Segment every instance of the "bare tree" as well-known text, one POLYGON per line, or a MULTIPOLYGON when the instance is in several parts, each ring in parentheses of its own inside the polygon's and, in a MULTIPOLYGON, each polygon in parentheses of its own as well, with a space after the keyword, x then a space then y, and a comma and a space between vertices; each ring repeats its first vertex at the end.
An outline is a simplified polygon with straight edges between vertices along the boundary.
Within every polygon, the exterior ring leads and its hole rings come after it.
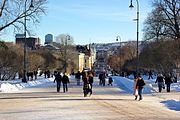
POLYGON ((0 69, 1 79, 3 80, 7 80, 11 78, 15 78, 14 77, 18 71, 19 72, 21 70, 21 66, 23 59, 20 58, 23 58, 22 55, 21 49, 17 46, 13 45, 7 45, 8 47, 8 49, 0 49, 0 69))
POLYGON ((166 28, 164 23, 167 22, 163 19, 165 19, 165 16, 164 16, 162 11, 158 8, 154 8, 156 9, 152 10, 152 12, 148 14, 148 16, 145 21, 144 24, 144 30, 143 28, 144 34, 144 40, 154 40, 158 41, 163 39, 165 34, 165 32, 166 34, 168 30, 166 28))
MULTIPOLYGON (((167 38, 171 38, 176 39, 180 38, 180 27, 179 29, 180 23, 180 0, 154 0, 153 4, 154 10, 152 13, 155 18, 148 24, 157 24, 157 26, 154 26, 151 28, 155 27, 154 30, 155 32, 153 33, 159 33, 163 32, 163 35, 167 38), (157 12, 160 16, 158 17, 156 17, 157 12), (161 27, 157 29, 156 27, 161 27), (160 19, 160 20, 157 19, 161 18, 160 19), (160 29, 161 31, 161 32, 159 31, 160 29)), ((147 30, 147 34, 149 33, 147 30)), ((151 19, 153 18, 151 17, 150 17, 151 19)))
POLYGON ((109 66, 116 71, 119 71, 120 69, 124 70, 122 69, 130 70, 135 69, 135 65, 136 67, 134 60, 135 62, 136 54, 136 42, 131 41, 127 42, 125 45, 121 46, 123 47, 117 50, 121 52, 116 52, 114 53, 119 53, 121 54, 116 54, 109 56, 108 60, 107 61, 109 66))
POLYGON ((28 54, 28 60, 27 58, 28 62, 28 71, 37 71, 38 69, 39 68, 43 66, 44 63, 45 65, 45 60, 39 53, 38 55, 38 51, 29 51, 28 54))
POLYGON ((178 41, 172 40, 166 40, 168 41, 164 41, 158 42, 154 41, 147 43, 147 44, 142 50, 140 56, 140 60, 141 66, 143 69, 147 69, 147 70, 151 69, 156 70, 162 72, 167 72, 165 73, 171 72, 173 68, 176 68, 176 66, 178 63, 180 59, 180 53, 179 55, 180 50, 179 46, 178 41))
POLYGON ((0 41, 0 48, 7 49, 8 48, 6 44, 2 41, 0 41))
POLYGON ((17 29, 15 30, 22 30, 20 29, 24 24, 23 19, 21 19, 25 17, 25 15, 30 18, 33 23, 34 24, 39 22, 39 19, 41 15, 45 13, 45 7, 44 5, 46 4, 47 0, 33 0, 33 8, 29 6, 32 4, 32 0, 1 0, 0 3, 0 32, 8 27, 13 26, 17 29), (26 10, 25 12, 25 8, 26 6, 26 10))

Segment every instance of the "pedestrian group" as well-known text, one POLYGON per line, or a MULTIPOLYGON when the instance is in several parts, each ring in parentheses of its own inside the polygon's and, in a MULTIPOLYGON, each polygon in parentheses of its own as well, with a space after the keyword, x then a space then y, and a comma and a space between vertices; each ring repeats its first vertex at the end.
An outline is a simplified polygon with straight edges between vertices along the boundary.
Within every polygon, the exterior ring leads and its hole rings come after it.
MULTIPOLYGON (((75 78, 77 82, 77 86, 82 86, 84 97, 91 96, 93 92, 92 93, 94 78, 94 73, 91 71, 81 71, 83 72, 77 71, 79 72, 75 73, 75 78), (82 83, 81 81, 82 78, 82 83)), ((139 100, 139 101, 143 99, 142 92, 143 94, 143 89, 146 84, 142 77, 140 73, 138 73, 134 78, 134 90, 133 95, 135 96, 135 100, 139 100)), ((66 72, 65 71, 62 75, 60 72, 56 72, 55 70, 54 75, 55 77, 54 82, 58 83, 57 84, 57 92, 60 92, 61 85, 62 83, 63 89, 63 93, 68 92, 68 83, 70 83, 69 78, 66 72)), ((170 74, 166 74, 164 77, 162 74, 158 74, 156 79, 155 83, 157 83, 158 88, 158 92, 162 92, 162 89, 165 89, 166 86, 166 92, 170 92, 170 86, 172 82, 170 74)), ((99 85, 101 86, 105 86, 106 84, 106 78, 108 78, 108 85, 112 86, 113 85, 113 81, 112 77, 107 75, 104 73, 100 73, 98 77, 99 79, 99 85)), ((149 71, 149 75, 148 79, 153 79, 153 75, 152 71, 149 71)))

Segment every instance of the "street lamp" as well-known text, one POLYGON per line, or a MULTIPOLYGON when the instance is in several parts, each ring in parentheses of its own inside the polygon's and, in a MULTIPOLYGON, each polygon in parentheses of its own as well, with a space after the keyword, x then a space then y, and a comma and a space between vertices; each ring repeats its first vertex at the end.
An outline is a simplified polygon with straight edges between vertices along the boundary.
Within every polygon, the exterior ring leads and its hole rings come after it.
MULTIPOLYGON (((27 11, 27 7, 26 9, 27 5, 27 0, 25 0, 25 4, 24 8, 25 6, 24 11, 24 15, 25 13, 24 20, 24 66, 23 70, 24 68, 23 73, 23 77, 22 82, 27 82, 26 75, 27 69, 26 71, 27 67, 26 61, 27 63, 26 58, 26 43, 27 45, 26 36, 26 30, 27 32, 26 22, 27 18, 26 20, 27 11)), ((33 0, 31 0, 31 4, 30 4, 29 8, 33 8, 34 7, 33 4, 33 0)))
MULTIPOLYGON (((139 71, 139 53, 138 48, 139 50, 138 46, 139 42, 139 2, 140 1, 136 0, 137 4, 137 18, 135 19, 137 22, 137 44, 136 55, 137 59, 136 64, 136 73, 140 72, 139 71)), ((133 3, 132 5, 132 0, 131 1, 129 8, 134 8, 133 3)))
POLYGON ((116 37, 116 41, 120 41, 120 76, 121 74, 121 37, 119 35, 116 37))
POLYGON ((67 41, 70 40, 70 36, 68 35, 66 35, 65 44, 65 72, 67 72, 67 41))

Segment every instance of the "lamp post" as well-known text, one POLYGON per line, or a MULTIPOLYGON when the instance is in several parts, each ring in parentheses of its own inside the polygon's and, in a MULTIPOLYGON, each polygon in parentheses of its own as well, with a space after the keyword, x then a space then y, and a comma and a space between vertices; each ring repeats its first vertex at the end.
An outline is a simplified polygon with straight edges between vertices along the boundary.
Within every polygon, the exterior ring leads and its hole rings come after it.
MULTIPOLYGON (((137 44, 136 55, 137 59, 136 64, 136 73, 140 72, 139 71, 139 50, 138 52, 139 47, 138 49, 139 45, 138 47, 139 41, 139 2, 140 1, 136 0, 137 6, 137 18, 135 19, 137 22, 137 44)), ((131 1, 129 8, 134 8, 133 3, 132 5, 132 0, 131 1)))
POLYGON ((65 44, 65 72, 67 72, 67 41, 70 40, 70 36, 68 35, 66 35, 65 44))
POLYGON ((120 76, 121 74, 121 37, 119 35, 116 37, 116 41, 120 41, 120 76))
MULTIPOLYGON (((26 22, 27 18, 26 20, 27 12, 27 0, 25 0, 25 4, 24 8, 25 6, 24 11, 24 15, 25 13, 24 18, 24 64, 23 73, 23 77, 22 82, 27 82, 26 75, 27 70, 27 66, 26 61, 27 63, 26 58, 26 43, 27 45, 26 37, 26 33, 27 29, 26 22)), ((31 3, 29 7, 31 8, 35 7, 33 5, 33 0, 31 0, 31 3)))

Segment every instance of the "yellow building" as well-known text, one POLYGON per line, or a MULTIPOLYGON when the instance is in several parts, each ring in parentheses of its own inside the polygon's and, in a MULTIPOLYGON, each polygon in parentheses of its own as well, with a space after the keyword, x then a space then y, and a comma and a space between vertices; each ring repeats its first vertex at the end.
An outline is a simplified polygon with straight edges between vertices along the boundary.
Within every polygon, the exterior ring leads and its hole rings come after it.
POLYGON ((78 65, 77 64, 78 68, 78 71, 82 71, 84 68, 85 64, 84 60, 85 62, 84 57, 85 59, 85 54, 83 53, 79 53, 78 56, 78 63, 77 61, 78 65))
POLYGON ((85 46, 79 46, 78 53, 76 56, 77 56, 75 60, 76 68, 74 72, 80 71, 81 72, 83 70, 92 70, 92 68, 96 58, 96 54, 95 50, 88 48, 85 46))

